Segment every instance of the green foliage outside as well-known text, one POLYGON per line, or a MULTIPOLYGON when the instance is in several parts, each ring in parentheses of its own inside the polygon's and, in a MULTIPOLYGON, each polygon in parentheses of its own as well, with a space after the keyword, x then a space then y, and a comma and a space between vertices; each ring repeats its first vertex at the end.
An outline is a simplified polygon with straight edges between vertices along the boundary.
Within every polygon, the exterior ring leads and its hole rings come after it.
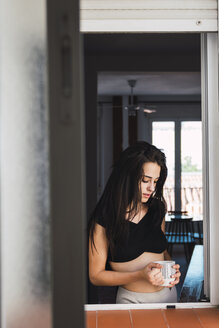
POLYGON ((191 156, 188 156, 184 157, 182 164, 182 172, 199 172, 202 170, 198 169, 197 164, 192 164, 192 160, 191 156))

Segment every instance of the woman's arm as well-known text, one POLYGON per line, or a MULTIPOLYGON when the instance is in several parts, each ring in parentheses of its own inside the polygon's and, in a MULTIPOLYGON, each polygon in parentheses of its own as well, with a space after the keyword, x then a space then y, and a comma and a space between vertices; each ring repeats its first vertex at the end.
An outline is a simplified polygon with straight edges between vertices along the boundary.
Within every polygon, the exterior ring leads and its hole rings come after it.
MULTIPOLYGON (((164 260, 171 260, 171 258, 168 252, 167 251, 166 249, 164 252, 164 260)), ((161 228, 164 234, 165 234, 165 216, 162 222, 161 227, 161 228)))
POLYGON ((101 286, 116 286, 123 285, 142 279, 146 279, 154 285, 158 285, 162 283, 163 279, 160 274, 155 274, 152 268, 161 268, 161 265, 157 263, 150 263, 142 270, 131 272, 124 272, 110 271, 105 269, 106 265, 107 258, 108 252, 108 242, 105 234, 105 230, 100 224, 96 224, 94 235, 94 240, 95 246, 91 247, 91 240, 89 240, 89 276, 90 280, 94 285, 101 286))

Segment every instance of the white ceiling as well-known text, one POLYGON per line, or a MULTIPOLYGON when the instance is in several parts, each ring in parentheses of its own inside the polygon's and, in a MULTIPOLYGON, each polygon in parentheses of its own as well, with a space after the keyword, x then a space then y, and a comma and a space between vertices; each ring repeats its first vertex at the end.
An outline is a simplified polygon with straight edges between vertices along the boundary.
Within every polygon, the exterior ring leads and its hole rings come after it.
POLYGON ((102 96, 117 95, 130 95, 130 88, 126 80, 133 79, 137 79, 136 85, 134 89, 134 95, 141 96, 146 95, 163 95, 167 96, 178 95, 201 95, 201 79, 200 72, 130 72, 100 72, 98 75, 98 95, 102 96))

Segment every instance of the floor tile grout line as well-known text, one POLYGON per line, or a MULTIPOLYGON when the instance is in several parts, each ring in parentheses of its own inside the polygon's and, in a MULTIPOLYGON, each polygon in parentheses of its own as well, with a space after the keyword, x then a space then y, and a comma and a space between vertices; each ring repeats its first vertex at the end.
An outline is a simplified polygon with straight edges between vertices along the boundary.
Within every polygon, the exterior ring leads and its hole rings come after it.
POLYGON ((201 328, 205 328, 207 326, 203 325, 203 324, 199 316, 194 310, 192 307, 193 314, 194 313, 195 314, 200 324, 201 328))
POLYGON ((163 315, 164 321, 165 323, 167 328, 170 328, 170 326, 168 322, 167 318, 165 314, 164 309, 161 309, 162 317, 163 315))
POLYGON ((131 328, 134 328, 133 324, 132 313, 131 315, 131 310, 129 308, 129 313, 131 324, 131 328))

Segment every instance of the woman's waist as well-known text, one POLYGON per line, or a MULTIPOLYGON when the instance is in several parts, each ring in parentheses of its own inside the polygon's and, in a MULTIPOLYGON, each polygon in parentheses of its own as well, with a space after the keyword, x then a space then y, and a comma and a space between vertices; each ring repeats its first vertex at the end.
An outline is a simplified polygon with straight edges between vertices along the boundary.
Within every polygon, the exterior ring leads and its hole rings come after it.
POLYGON ((131 283, 120 286, 127 290, 134 292, 141 293, 148 293, 157 292, 167 287, 159 286, 155 286, 145 280, 141 280, 131 283))
POLYGON ((151 262, 164 260, 164 253, 155 253, 145 252, 136 258, 130 261, 124 262, 116 262, 110 261, 109 263, 112 269, 112 270, 120 272, 131 272, 141 270, 145 268, 147 264, 148 264, 151 262))
MULTIPOLYGON (((137 258, 131 261, 127 262, 120 263, 116 262, 110 262, 110 267, 111 265, 112 270, 119 272, 129 272, 138 271, 143 269, 151 262, 164 260, 164 254, 162 253, 159 254, 155 253, 151 253, 145 252, 142 254, 137 258)), ((141 279, 121 286, 124 288, 131 291, 136 292, 155 292, 160 290, 164 288, 163 286, 155 286, 150 283, 145 279, 141 279)))

